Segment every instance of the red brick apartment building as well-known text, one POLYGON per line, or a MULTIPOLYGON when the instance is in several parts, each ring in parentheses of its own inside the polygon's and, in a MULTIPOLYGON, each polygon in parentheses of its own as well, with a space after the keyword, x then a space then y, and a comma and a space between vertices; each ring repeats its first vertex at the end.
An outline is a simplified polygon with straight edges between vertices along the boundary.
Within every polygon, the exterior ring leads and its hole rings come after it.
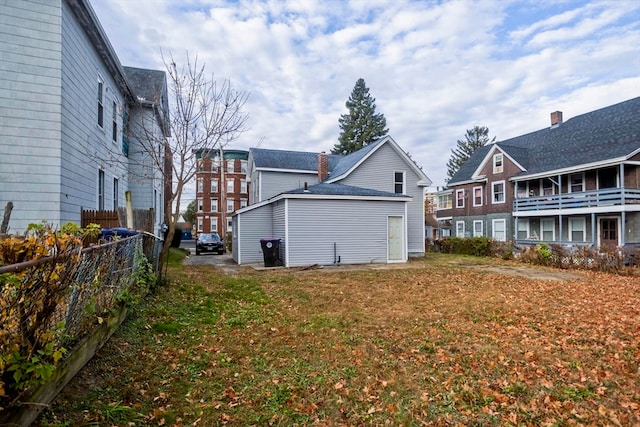
POLYGON ((236 210, 247 206, 249 197, 249 184, 247 180, 247 167, 248 151, 240 150, 197 150, 196 155, 198 166, 196 174, 196 217, 195 230, 196 234, 208 232, 217 232, 223 239, 231 230, 231 214, 236 210))

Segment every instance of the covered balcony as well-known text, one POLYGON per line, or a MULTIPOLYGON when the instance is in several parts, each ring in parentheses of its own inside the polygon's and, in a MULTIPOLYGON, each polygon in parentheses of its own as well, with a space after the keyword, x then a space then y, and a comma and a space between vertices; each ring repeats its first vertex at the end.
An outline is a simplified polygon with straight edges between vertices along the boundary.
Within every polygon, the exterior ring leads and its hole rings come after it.
POLYGON ((604 207, 636 204, 640 205, 640 189, 612 188, 606 189, 537 196, 522 197, 514 199, 513 206, 513 212, 557 210, 604 207))

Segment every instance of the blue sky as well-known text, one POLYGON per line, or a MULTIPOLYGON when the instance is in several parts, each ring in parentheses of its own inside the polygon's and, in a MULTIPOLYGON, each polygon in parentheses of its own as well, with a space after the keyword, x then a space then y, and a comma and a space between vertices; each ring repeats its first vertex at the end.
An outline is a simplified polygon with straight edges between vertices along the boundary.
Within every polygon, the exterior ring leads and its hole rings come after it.
POLYGON ((245 110, 249 113, 249 129, 232 146, 242 150, 255 147, 309 151, 331 150, 339 137, 338 119, 358 78, 363 78, 376 102, 377 111, 386 117, 391 136, 413 157, 437 187, 445 184, 446 164, 457 141, 473 126, 488 126, 491 136, 503 140, 549 126, 549 113, 560 109, 566 119, 640 95, 640 0, 581 1, 545 0, 416 1, 404 0, 328 0, 266 1, 244 0, 90 0, 123 66, 164 69, 160 52, 171 52, 179 64, 187 51, 192 57, 195 53, 217 80, 230 79, 235 89, 251 93, 245 110))

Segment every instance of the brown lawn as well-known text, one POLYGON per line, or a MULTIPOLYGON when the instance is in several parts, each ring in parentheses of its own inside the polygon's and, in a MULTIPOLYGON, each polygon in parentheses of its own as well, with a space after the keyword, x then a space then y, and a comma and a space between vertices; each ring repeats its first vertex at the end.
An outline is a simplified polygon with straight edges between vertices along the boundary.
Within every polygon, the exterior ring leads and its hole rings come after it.
POLYGON ((193 266, 173 269, 171 286, 161 287, 72 382, 36 425, 155 425, 198 426, 229 425, 418 425, 595 425, 640 425, 640 278, 596 273, 523 269, 521 264, 430 254, 426 258, 389 269, 345 269, 253 271, 247 268, 230 277, 210 266, 193 266))

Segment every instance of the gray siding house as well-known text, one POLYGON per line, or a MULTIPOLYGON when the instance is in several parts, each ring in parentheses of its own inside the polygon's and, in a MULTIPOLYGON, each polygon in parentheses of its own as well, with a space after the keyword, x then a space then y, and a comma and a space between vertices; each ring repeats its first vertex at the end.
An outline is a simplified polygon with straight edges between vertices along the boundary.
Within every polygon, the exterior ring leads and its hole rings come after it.
MULTIPOLYGON (((0 54, 3 64, 0 68, 0 209, 12 200, 14 207, 9 225, 11 233, 22 233, 29 224, 44 221, 57 225, 69 222, 79 223, 82 209, 111 209, 125 205, 125 192, 131 191, 135 207, 156 209, 159 226, 164 203, 153 203, 153 199, 161 201, 163 192, 162 179, 157 183, 155 178, 139 186, 133 186, 131 175, 150 175, 130 165, 129 153, 138 151, 134 141, 127 141, 128 114, 133 109, 144 109, 135 88, 130 82, 87 0, 55 0, 43 2, 25 0, 4 3, 0 15, 0 54)), ((159 122, 155 124, 162 133, 164 128, 159 122)))
POLYGON ((391 137, 386 136, 356 152, 345 156, 314 153, 259 149, 251 149, 249 156, 249 174, 254 191, 252 195, 253 204, 236 212, 233 217, 233 257, 239 264, 258 263, 263 260, 260 238, 280 238, 280 256, 285 266, 379 263, 406 262, 410 256, 424 255, 424 188, 432 183, 425 174, 391 137))

